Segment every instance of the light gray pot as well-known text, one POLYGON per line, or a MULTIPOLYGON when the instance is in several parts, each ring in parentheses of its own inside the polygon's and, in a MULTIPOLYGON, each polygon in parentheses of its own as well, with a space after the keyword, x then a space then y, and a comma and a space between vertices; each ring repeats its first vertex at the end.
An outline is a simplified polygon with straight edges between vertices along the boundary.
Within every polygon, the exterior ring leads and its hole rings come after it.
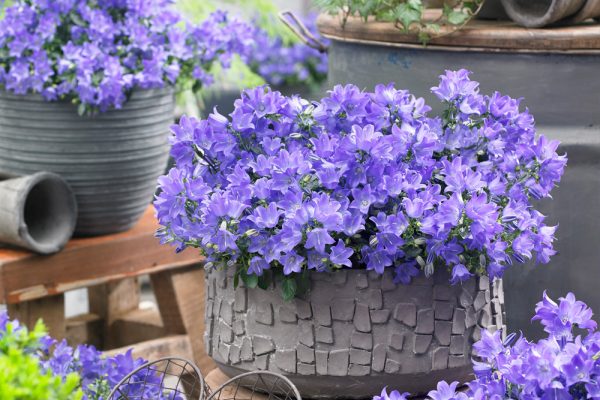
POLYGON ((431 279, 417 278, 409 285, 395 285, 389 272, 381 276, 361 270, 338 271, 333 274, 310 272, 311 290, 301 299, 285 302, 276 283, 268 290, 233 287, 233 268, 226 271, 210 270, 206 275, 207 292, 205 345, 208 352, 224 372, 231 376, 255 369, 267 370, 283 374, 293 381, 304 398, 370 398, 385 386, 415 394, 428 392, 440 379, 465 381, 471 377, 471 344, 480 337, 480 327, 495 329, 503 327, 501 281, 490 285, 488 278, 472 279, 462 285, 450 286, 446 271, 437 271, 431 279))
POLYGON ((505 10, 511 19, 520 25, 531 28, 537 28, 542 27, 556 23, 564 23, 569 24, 578 23, 590 18, 596 18, 600 16, 600 0, 502 0, 505 10))
POLYGON ((122 108, 91 116, 78 117, 76 106, 63 102, 46 102, 38 95, 19 96, 0 90, 0 170, 21 175, 25 175, 44 170, 57 173, 67 180, 76 195, 79 211, 76 229, 76 235, 97 235, 123 231, 133 226, 149 205, 155 190, 157 177, 164 172, 169 152, 168 139, 169 126, 173 123, 174 103, 173 91, 169 89, 134 91, 130 99, 122 108))
POLYGON ((6 243, 26 248, 41 254, 50 254, 61 250, 71 237, 74 231, 77 214, 75 197, 69 185, 58 175, 46 172, 39 172, 32 175, 17 177, 10 177, 0 182, 0 243, 6 243))

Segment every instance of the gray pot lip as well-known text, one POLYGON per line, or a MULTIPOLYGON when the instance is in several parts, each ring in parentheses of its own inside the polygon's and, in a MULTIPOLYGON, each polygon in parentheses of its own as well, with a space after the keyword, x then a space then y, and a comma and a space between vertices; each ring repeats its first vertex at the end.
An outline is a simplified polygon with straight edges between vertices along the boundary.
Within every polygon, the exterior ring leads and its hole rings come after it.
POLYGON ((34 248, 36 252, 43 254, 50 254, 58 252, 71 237, 74 231, 76 225, 78 212, 76 199, 69 184, 57 174, 45 171, 41 171, 30 175, 31 179, 27 183, 26 190, 23 190, 20 194, 19 202, 21 206, 19 210, 19 230, 23 239, 30 248, 34 248), (64 232, 71 232, 68 236, 66 235, 53 243, 41 242, 32 237, 25 222, 25 214, 26 197, 32 189, 38 184, 44 181, 53 181, 63 186, 69 195, 69 209, 73 210, 68 222, 68 230, 64 232))
MULTIPOLYGON (((153 97, 159 97, 174 96, 176 91, 173 85, 166 85, 161 88, 145 88, 135 87, 129 91, 129 99, 123 103, 122 108, 118 109, 113 107, 109 108, 106 112, 113 112, 122 110, 133 98, 138 100, 149 99, 153 97)), ((62 100, 46 101, 40 93, 32 92, 28 92, 24 94, 17 94, 7 90, 3 87, 0 87, 0 98, 19 101, 31 101, 45 104, 72 105, 75 109, 75 107, 70 100, 62 100)), ((98 115, 105 114, 103 113, 98 113, 98 115)))
MULTIPOLYGON (((320 30, 320 34, 324 37, 335 42, 342 42, 372 46, 388 47, 426 51, 434 50, 442 52, 461 53, 470 52, 475 53, 498 54, 547 54, 570 55, 591 55, 595 56, 600 55, 600 48, 596 49, 547 49, 515 48, 511 49, 494 47, 472 46, 458 46, 433 44, 429 43, 425 48, 422 44, 413 43, 393 42, 381 40, 374 40, 348 36, 344 34, 344 30, 340 27, 336 26, 335 33, 325 33, 320 30)), ((320 17, 318 22, 319 26, 330 26, 330 21, 322 21, 320 17)), ((390 22, 389 26, 394 26, 390 22)), ((366 32, 370 28, 365 28, 366 32)))

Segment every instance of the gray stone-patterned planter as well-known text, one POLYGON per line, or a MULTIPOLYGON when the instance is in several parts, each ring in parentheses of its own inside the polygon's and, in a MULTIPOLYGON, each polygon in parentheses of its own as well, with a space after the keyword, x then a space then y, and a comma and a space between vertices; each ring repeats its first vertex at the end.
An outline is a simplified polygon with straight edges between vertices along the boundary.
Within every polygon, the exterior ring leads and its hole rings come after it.
POLYGON ((61 175, 71 186, 76 196, 79 211, 75 234, 80 235, 96 235, 123 231, 133 226, 149 205, 155 190, 157 177, 163 173, 166 166, 169 151, 168 138, 169 129, 174 120, 174 99, 172 89, 134 91, 122 109, 109 111, 92 116, 78 117, 76 105, 65 102, 46 102, 38 95, 19 96, 0 90, 0 172, 28 175, 40 171, 50 171, 61 175))
POLYGON ((490 284, 487 277, 472 279, 461 285, 450 286, 447 272, 438 270, 430 280, 420 276, 409 285, 394 285, 390 272, 381 276, 361 270, 349 270, 332 273, 311 273, 311 291, 301 299, 285 303, 275 283, 269 290, 233 288, 233 268, 226 271, 212 270, 206 273, 207 288, 205 345, 208 352, 224 372, 231 376, 250 370, 268 370, 283 374, 295 383, 303 397, 318 398, 370 398, 385 386, 417 394, 431 390, 440 379, 466 381, 471 373, 471 346, 480 336, 480 326, 494 330, 504 326, 502 286, 500 281, 490 284))

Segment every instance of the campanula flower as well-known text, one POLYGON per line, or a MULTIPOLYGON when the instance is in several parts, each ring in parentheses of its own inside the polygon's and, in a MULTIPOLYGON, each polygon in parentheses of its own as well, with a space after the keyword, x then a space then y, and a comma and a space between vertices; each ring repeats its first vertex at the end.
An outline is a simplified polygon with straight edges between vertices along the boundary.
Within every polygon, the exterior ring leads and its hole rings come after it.
POLYGON ((174 127, 171 142, 175 165, 158 183, 162 189, 155 202, 163 242, 182 248, 189 246, 200 247, 210 260, 259 275, 267 267, 286 275, 308 270, 331 271, 340 266, 373 270, 381 274, 389 267, 396 282, 410 283, 412 277, 439 268, 447 269, 455 285, 478 273, 498 279, 511 264, 534 259, 546 263, 554 253, 555 227, 545 225, 545 216, 535 209, 534 199, 547 198, 562 176, 567 158, 558 154, 558 144, 537 135, 531 114, 519 110, 520 101, 496 94, 485 96, 466 70, 447 71, 433 90, 451 112, 435 117, 423 100, 390 84, 377 86, 374 92, 366 92, 353 85, 335 86, 321 101, 309 102, 297 96, 286 97, 266 86, 244 91, 228 117, 215 112, 202 121, 185 117, 174 127))

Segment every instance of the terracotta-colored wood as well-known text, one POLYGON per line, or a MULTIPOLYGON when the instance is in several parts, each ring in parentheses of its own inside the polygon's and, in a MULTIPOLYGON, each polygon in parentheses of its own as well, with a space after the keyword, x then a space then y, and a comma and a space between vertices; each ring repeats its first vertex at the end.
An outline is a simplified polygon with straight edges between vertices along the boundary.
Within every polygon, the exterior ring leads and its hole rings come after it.
POLYGON ((51 256, 42 256, 24 251, 12 249, 0 249, 0 303, 16 303, 62 293, 68 290, 96 285, 131 277, 177 268, 201 261, 201 257, 197 251, 192 249, 176 254, 174 249, 160 244, 153 235, 158 225, 150 206, 143 217, 136 226, 127 232, 92 238, 79 238, 71 240, 63 251, 51 256))
POLYGON ((26 325, 29 329, 33 328, 38 320, 42 318, 49 334, 56 339, 61 339, 66 338, 66 325, 65 316, 64 295, 60 294, 58 295, 50 296, 43 299, 37 299, 16 304, 8 304, 8 313, 11 318, 19 320, 22 324, 26 325))
MULTIPOLYGON (((266 400, 271 398, 270 396, 257 392, 253 392, 242 387, 238 388, 234 384, 230 387, 226 387, 220 398, 223 399, 250 400, 266 400)), ((206 375, 205 381, 212 391, 214 391, 229 380, 230 378, 219 369, 215 368, 206 375)))
MULTIPOLYGON (((473 20, 463 28, 454 32, 450 29, 442 27, 439 36, 432 39, 428 44, 428 48, 459 49, 463 51, 473 50, 494 51, 551 52, 580 52, 594 54, 600 54, 600 24, 582 24, 577 26, 559 27, 539 29, 531 29, 520 27, 509 21, 495 21, 473 20)), ((401 47, 418 47, 423 48, 416 35, 404 33, 391 23, 374 21, 370 20, 365 23, 362 19, 355 17, 349 18, 344 28, 341 27, 339 17, 324 14, 319 16, 317 23, 320 31, 327 38, 344 41, 368 43, 381 43, 401 47)))
POLYGON ((110 348, 128 346, 166 336, 161 317, 157 309, 135 309, 121 316, 114 321, 110 328, 111 334, 110 348))
POLYGON ((104 353, 109 356, 123 353, 131 349, 134 358, 143 358, 147 360, 155 360, 164 357, 171 356, 180 357, 188 359, 192 353, 190 341, 187 335, 174 335, 176 336, 171 336, 139 343, 134 346, 127 346, 109 350, 104 353))
POLYGON ((205 325, 204 321, 205 305, 204 301, 205 297, 204 269, 199 265, 185 270, 169 271, 151 276, 154 290, 167 334, 174 333, 184 330, 189 336, 196 364, 204 374, 214 369, 215 365, 213 360, 206 353, 203 340, 205 325))
POLYGON ((75 316, 67 319, 66 322, 66 337, 67 341, 70 345, 75 346, 83 343, 92 345, 98 348, 101 348, 103 344, 103 323, 99 316, 94 314, 89 313, 75 316))

